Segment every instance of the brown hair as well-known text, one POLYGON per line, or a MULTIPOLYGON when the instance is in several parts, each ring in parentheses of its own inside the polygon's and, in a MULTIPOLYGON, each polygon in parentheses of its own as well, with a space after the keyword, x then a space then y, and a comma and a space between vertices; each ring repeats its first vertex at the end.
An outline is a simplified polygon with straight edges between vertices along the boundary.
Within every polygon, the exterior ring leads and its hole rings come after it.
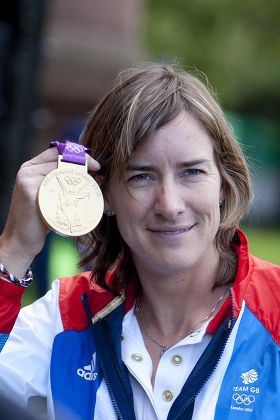
MULTIPOLYGON (((236 257, 230 246, 237 226, 247 210, 252 197, 252 188, 248 168, 241 148, 234 136, 221 108, 210 89, 195 76, 173 65, 146 63, 124 71, 120 73, 111 89, 92 111, 81 137, 83 143, 92 149, 92 155, 101 165, 100 175, 102 179, 101 187, 104 191, 113 177, 122 178, 128 160, 138 146, 144 142, 159 128, 172 120, 183 110, 191 112, 207 130, 213 140, 215 158, 222 180, 224 199, 221 209, 220 226, 216 236, 216 243, 220 258, 220 262, 216 285, 229 283, 233 281, 236 269, 236 257)), ((115 218, 103 215, 101 222, 87 237, 82 238, 84 257, 81 264, 94 260, 93 274, 97 283, 115 293, 122 288, 129 279, 133 270, 133 264, 129 250, 120 235, 115 218), (123 260, 118 275, 110 285, 105 281, 105 274, 115 262, 120 254, 123 260)))

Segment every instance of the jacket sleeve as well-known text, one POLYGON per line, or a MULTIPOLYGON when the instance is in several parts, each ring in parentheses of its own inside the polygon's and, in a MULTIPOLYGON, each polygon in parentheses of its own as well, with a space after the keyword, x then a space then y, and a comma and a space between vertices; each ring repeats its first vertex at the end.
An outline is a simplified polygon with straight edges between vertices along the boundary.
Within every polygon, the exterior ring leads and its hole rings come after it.
POLYGON ((0 351, 1 351, 12 329, 17 317, 21 307, 21 298, 23 293, 25 289, 22 287, 16 286, 9 282, 5 281, 0 278, 0 351))
POLYGON ((51 290, 43 297, 32 304, 20 310, 20 303, 22 291, 20 287, 8 283, 4 285, 0 284, 1 290, 1 323, 0 323, 3 340, 5 343, 0 354, 0 394, 14 401, 21 406, 26 407, 34 397, 46 397, 49 385, 49 372, 52 346, 55 335, 62 331, 62 326, 58 303, 59 286, 59 282, 55 281, 51 290))

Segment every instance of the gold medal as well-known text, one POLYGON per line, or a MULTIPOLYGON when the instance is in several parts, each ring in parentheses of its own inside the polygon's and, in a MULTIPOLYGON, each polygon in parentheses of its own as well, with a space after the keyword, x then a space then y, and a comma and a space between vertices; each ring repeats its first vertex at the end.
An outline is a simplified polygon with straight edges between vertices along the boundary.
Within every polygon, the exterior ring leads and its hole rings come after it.
POLYGON ((63 236, 80 236, 88 233, 96 227, 102 217, 104 208, 104 203, 102 193, 98 185, 94 180, 87 172, 87 166, 70 163, 61 162, 61 156, 59 156, 58 163, 58 168, 49 173, 44 179, 41 184, 38 195, 38 202, 40 211, 43 219, 51 230, 63 236))

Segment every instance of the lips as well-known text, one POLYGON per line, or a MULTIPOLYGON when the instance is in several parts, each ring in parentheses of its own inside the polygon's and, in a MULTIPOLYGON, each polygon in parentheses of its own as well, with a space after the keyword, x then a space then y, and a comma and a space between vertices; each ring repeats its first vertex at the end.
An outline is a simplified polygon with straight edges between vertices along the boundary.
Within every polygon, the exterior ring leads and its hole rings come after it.
POLYGON ((161 227, 153 227, 148 229, 149 231, 160 234, 167 235, 175 235, 179 234, 184 233, 190 230, 195 224, 191 225, 183 226, 175 226, 169 227, 165 226, 161 227))

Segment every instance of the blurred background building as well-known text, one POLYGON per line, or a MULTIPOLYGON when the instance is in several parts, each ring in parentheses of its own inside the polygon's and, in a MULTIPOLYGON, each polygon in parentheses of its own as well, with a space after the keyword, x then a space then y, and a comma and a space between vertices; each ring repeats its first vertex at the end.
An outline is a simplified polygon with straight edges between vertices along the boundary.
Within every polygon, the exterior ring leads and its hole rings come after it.
POLYGON ((51 139, 64 138, 77 139, 88 111, 93 107, 96 101, 106 90, 118 71, 145 56, 142 47, 142 36, 144 5, 142 0, 106 0, 102 1, 94 0, 57 0, 53 1, 37 0, 12 0, 0 4, 0 149, 1 200, 0 223, 2 228, 6 216, 11 190, 18 167, 23 161, 47 148, 51 139))
POLYGON ((142 58, 143 54, 141 47, 141 33, 143 17, 143 0, 107 0, 103 1, 93 0, 83 0, 79 2, 75 0, 57 0, 49 2, 45 15, 45 24, 41 44, 41 68, 38 85, 38 107, 32 115, 32 123, 41 132, 37 132, 37 139, 38 151, 42 145, 47 146, 51 138, 64 135, 77 136, 80 132, 81 124, 78 120, 85 118, 88 111, 92 108, 96 101, 106 90, 120 69, 142 58))
POLYGON ((280 29, 279 21, 280 3, 276 0, 268 2, 261 0, 237 0, 233 2, 214 0, 190 2, 179 0, 101 0, 12 0, 0 4, 0 226, 2 230, 7 213, 13 183, 19 165, 25 160, 45 149, 51 140, 62 138, 77 140, 88 112, 108 87, 119 70, 137 61, 150 60, 177 61, 190 70, 204 72, 218 95, 239 140, 243 145, 252 167, 256 198, 247 223, 255 227, 265 226, 277 232, 280 224, 280 196, 279 192, 280 164, 280 29))

